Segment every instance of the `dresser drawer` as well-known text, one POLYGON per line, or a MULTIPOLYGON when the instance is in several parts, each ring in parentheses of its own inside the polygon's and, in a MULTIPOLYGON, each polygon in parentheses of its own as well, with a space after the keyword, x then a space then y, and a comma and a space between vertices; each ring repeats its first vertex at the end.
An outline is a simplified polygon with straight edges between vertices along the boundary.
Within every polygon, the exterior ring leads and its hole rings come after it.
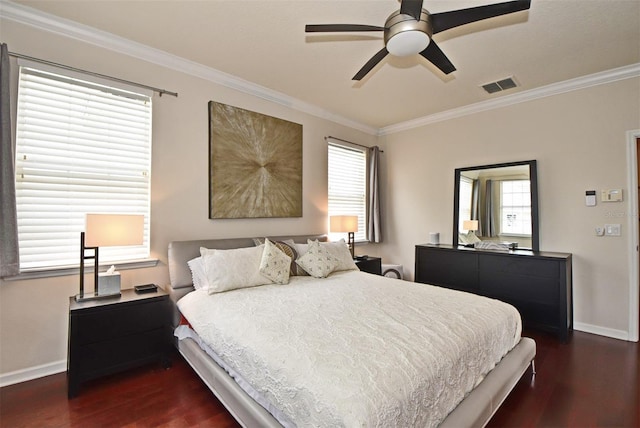
POLYGON ((529 275, 527 269, 519 271, 512 269, 519 264, 509 261, 509 265, 505 270, 500 262, 508 261, 504 258, 488 257, 482 257, 479 262, 479 286, 483 293, 491 297, 509 300, 517 300, 548 305, 557 306, 560 298, 559 267, 556 262, 550 262, 535 260, 530 261, 543 268, 543 275, 529 275), (549 275, 551 271, 556 273, 555 277, 549 275))
POLYGON ((558 261, 549 259, 536 259, 524 257, 500 255, 482 255, 480 268, 489 271, 496 273, 502 273, 506 275, 513 275, 537 277, 548 278, 558 278, 560 274, 560 264, 558 261))
POLYGON ((416 249, 416 281, 419 282, 433 285, 444 286, 464 291, 476 291, 478 287, 478 259, 477 255, 471 252, 453 254, 446 251, 434 251, 429 248, 420 247, 416 249))

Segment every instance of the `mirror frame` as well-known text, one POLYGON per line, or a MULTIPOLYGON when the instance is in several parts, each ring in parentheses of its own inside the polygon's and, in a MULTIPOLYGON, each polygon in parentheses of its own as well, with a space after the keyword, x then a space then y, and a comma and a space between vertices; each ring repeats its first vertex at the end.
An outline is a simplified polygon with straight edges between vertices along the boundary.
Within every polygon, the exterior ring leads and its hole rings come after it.
POLYGON ((539 251, 539 236, 538 213, 538 194, 537 171, 537 163, 535 159, 529 161, 525 161, 504 163, 478 166, 459 168, 455 169, 454 180, 454 206, 453 239, 453 247, 456 248, 459 246, 458 232, 459 218, 460 177, 462 172, 468 171, 525 165, 529 165, 529 170, 531 197, 531 223, 532 228, 531 243, 531 251, 539 251))

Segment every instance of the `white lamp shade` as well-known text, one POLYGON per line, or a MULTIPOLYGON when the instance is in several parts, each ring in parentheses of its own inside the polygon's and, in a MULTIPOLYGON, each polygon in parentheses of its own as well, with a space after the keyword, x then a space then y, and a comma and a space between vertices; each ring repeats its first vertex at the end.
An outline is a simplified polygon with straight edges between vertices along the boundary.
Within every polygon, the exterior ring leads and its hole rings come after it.
POLYGON ((85 246, 90 247, 123 246, 142 245, 144 240, 144 215, 116 214, 86 214, 85 242, 85 246))
POLYGON ((330 232, 358 232, 358 216, 352 215, 339 215, 337 216, 330 216, 330 232))
POLYGON ((478 220, 466 220, 464 221, 463 222, 463 229, 465 230, 474 231, 478 230, 478 220))

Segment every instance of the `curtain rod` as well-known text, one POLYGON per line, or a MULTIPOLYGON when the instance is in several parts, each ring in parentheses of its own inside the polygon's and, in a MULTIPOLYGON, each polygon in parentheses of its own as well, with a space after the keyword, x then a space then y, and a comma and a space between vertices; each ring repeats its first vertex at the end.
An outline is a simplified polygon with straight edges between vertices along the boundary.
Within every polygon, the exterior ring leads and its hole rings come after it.
POLYGON ((166 94, 177 97, 178 93, 130 81, 126 80, 81 69, 33 57, 13 52, 8 52, 9 56, 28 60, 76 72, 80 72, 91 76, 103 78, 110 80, 135 86, 157 92, 161 96, 166 94))
MULTIPOLYGON (((339 138, 331 136, 325 136, 324 138, 325 140, 332 139, 350 144, 361 147, 369 149, 371 147, 355 143, 339 138)), ((384 153, 384 151, 380 149, 380 153, 384 153)))

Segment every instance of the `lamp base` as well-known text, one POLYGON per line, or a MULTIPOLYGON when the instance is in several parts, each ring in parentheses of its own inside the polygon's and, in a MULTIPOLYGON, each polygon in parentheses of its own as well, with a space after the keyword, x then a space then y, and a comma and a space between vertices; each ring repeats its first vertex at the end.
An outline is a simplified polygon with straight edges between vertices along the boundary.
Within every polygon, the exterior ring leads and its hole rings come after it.
POLYGON ((108 294, 95 294, 81 295, 79 294, 75 296, 76 303, 77 302, 82 302, 94 300, 99 300, 120 297, 121 295, 120 291, 116 293, 108 294))

